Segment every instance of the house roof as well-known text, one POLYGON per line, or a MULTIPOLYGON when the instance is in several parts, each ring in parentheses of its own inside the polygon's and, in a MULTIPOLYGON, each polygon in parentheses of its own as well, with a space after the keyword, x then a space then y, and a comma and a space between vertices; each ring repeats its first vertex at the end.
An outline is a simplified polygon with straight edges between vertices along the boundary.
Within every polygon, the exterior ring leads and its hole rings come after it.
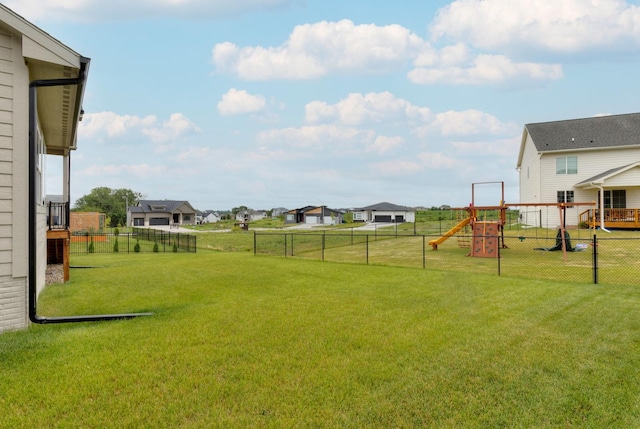
POLYGON ((67 151, 76 149, 76 144, 78 122, 81 118, 83 95, 90 62, 89 58, 85 58, 5 6, 0 3, 0 27, 18 35, 21 42, 22 55, 29 70, 29 77, 30 81, 69 78, 85 77, 85 81, 77 85, 42 87, 37 89, 37 108, 40 125, 47 145, 47 154, 64 155, 67 151))
POLYGON ((156 212, 160 212, 171 213, 177 210, 181 205, 187 205, 194 213, 195 211, 188 201, 162 200, 139 200, 138 206, 134 206, 130 207, 130 211, 135 213, 156 212))
POLYGON ((365 207, 358 209, 360 210, 383 211, 413 211, 413 209, 409 207, 403 206, 398 205, 387 202, 382 202, 365 207))
POLYGON ((610 169, 606 171, 591 177, 580 182, 575 185, 577 187, 585 187, 590 185, 593 183, 597 184, 601 184, 605 182, 605 180, 615 176, 624 172, 632 168, 640 166, 640 162, 635 162, 619 167, 610 169))
POLYGON ((531 137, 538 152, 579 150, 631 146, 640 145, 640 113, 632 113, 630 114, 614 115, 539 123, 525 124, 525 130, 531 137))

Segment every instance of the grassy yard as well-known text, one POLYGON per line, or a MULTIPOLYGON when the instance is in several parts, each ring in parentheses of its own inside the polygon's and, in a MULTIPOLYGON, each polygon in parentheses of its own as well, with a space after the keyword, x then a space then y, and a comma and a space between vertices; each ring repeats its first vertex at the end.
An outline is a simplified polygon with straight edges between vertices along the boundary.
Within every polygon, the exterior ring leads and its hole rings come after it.
POLYGON ((345 427, 350 428, 442 427, 638 427, 640 423, 640 292, 636 286, 600 286, 587 283, 557 283, 453 272, 321 262, 297 259, 254 257, 250 252, 228 253, 200 251, 196 254, 131 254, 74 256, 71 264, 101 267, 71 270, 72 282, 47 288, 40 297, 39 312, 47 316, 124 312, 153 311, 155 316, 125 321, 42 326, 0 335, 0 428, 41 427, 266 427, 345 427))

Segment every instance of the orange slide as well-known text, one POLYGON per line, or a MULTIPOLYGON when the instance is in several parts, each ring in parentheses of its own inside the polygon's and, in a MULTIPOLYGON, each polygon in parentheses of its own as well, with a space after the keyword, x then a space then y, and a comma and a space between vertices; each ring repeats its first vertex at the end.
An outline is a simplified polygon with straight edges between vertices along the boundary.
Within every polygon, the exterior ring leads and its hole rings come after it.
POLYGON ((437 246, 445 241, 450 237, 457 233, 463 228, 470 223, 471 217, 464 219, 453 227, 442 236, 439 238, 430 241, 429 243, 433 248, 433 250, 437 250, 437 246))

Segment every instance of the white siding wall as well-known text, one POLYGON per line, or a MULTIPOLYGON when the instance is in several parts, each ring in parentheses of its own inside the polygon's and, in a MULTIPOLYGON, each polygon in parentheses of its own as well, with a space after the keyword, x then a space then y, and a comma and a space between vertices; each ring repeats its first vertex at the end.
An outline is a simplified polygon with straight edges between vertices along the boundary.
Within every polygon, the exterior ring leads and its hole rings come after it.
MULTIPOLYGON (((640 161, 640 149, 626 149, 602 150, 587 152, 568 152, 544 154, 541 158, 541 202, 557 202, 557 191, 566 190, 575 190, 575 202, 588 202, 597 200, 597 189, 574 189, 576 184, 610 169, 620 167, 636 161, 640 161), (559 175, 555 174, 557 156, 577 156, 578 162, 578 173, 559 175)), ((578 221, 577 214, 588 209, 590 207, 581 207, 568 210, 567 225, 577 225, 578 221)), ((543 226, 553 228, 560 224, 558 210, 554 210, 549 216, 549 220, 544 220, 543 212, 543 226)), ((640 173, 634 171, 620 177, 636 180, 635 184, 640 184, 640 173)), ((607 189, 611 189, 610 185, 614 181, 607 181, 607 189)), ((636 198, 631 193, 627 192, 628 197, 636 198)), ((632 202, 628 200, 627 204, 630 208, 632 202)))
POLYGON ((26 272, 15 272, 13 263, 14 255, 13 249, 16 239, 15 234, 20 234, 21 228, 14 228, 14 222, 17 217, 13 215, 13 211, 16 206, 14 199, 14 184, 21 181, 14 177, 14 166, 16 157, 20 160, 21 150, 14 150, 14 86, 15 75, 14 58, 16 54, 16 42, 12 36, 0 31, 0 332, 8 330, 23 328, 27 326, 27 291, 26 272))
POLYGON ((520 203, 532 203, 541 202, 540 197, 540 157, 530 136, 527 134, 519 176, 520 184, 520 203))

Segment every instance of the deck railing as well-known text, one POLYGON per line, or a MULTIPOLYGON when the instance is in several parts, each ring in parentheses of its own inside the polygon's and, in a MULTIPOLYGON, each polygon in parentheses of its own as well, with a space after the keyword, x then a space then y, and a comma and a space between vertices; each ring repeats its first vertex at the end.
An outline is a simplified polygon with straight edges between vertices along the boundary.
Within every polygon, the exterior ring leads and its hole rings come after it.
MULTIPOLYGON (((627 228, 631 229, 640 228, 640 209, 614 208, 604 209, 604 217, 605 227, 614 228, 627 228)), ((601 209, 590 209, 580 213, 580 225, 588 225, 592 227, 599 227, 601 220, 601 209)))
POLYGON ((69 230, 70 207, 68 202, 48 202, 47 205, 47 225, 49 230, 69 230))

